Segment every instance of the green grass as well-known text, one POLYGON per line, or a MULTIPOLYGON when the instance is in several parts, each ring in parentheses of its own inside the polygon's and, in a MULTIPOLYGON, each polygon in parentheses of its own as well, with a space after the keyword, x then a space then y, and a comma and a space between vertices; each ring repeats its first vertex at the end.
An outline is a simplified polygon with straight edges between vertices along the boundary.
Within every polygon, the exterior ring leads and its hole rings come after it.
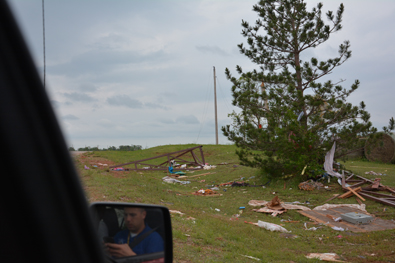
MULTIPOLYGON (((318 262, 318 260, 304 258, 307 253, 337 253, 343 260, 351 262, 387 262, 395 259, 395 230, 364 233, 337 232, 328 227, 324 226, 316 231, 305 231, 303 224, 311 221, 294 210, 289 211, 276 217, 252 211, 253 207, 248 206, 249 200, 271 200, 276 194, 284 202, 310 202, 310 208, 320 205, 335 194, 342 193, 340 186, 333 180, 328 184, 330 191, 324 189, 311 191, 300 191, 297 186, 299 182, 294 179, 286 181, 272 181, 265 187, 220 187, 219 193, 223 196, 214 197, 194 196, 192 192, 219 184, 244 178, 248 183, 259 185, 267 183, 268 179, 260 175, 259 170, 241 166, 234 167, 238 162, 234 145, 204 145, 203 149, 206 161, 210 164, 214 165, 226 162, 229 165, 218 165, 216 169, 208 171, 196 171, 187 175, 195 175, 201 173, 212 172, 212 174, 188 179, 192 184, 184 185, 163 183, 162 179, 167 173, 160 171, 126 172, 109 172, 104 169, 83 169, 84 165, 109 162, 116 164, 147 158, 196 146, 197 145, 168 145, 132 152, 92 152, 76 158, 76 164, 89 201, 102 201, 133 202, 163 205, 173 210, 179 210, 186 215, 172 215, 174 254, 174 262, 258 262, 242 255, 260 258, 262 262, 318 262), (298 237, 296 239, 286 238, 280 232, 271 232, 243 222, 255 222, 259 220, 280 224, 298 237), (233 215, 239 213, 239 206, 246 206, 245 211, 238 220, 229 220, 233 215), (299 221, 299 223, 283 223, 281 219, 299 221), (197 220, 187 220, 190 216, 197 220), (340 234, 343 238, 336 238, 340 234)), ((384 185, 395 187, 395 165, 374 163, 358 160, 345 162, 346 168, 366 178, 373 178, 377 176, 365 175, 365 171, 386 172, 387 176, 380 176, 384 185)), ((395 219, 395 208, 366 200, 367 211, 388 220, 395 219)), ((329 202, 333 204, 340 203, 357 203, 354 197, 347 199, 336 199, 329 202)))

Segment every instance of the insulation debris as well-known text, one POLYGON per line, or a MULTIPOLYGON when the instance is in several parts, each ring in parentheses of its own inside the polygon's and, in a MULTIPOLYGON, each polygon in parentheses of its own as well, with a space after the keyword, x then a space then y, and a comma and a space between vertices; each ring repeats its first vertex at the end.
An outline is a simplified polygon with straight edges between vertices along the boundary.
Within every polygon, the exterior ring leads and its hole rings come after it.
MULTIPOLYGON (((289 210, 293 209, 298 210, 311 210, 311 209, 305 206, 300 205, 296 205, 292 203, 281 202, 281 206, 285 209, 289 210)), ((263 200, 251 200, 247 203, 251 206, 259 207, 260 206, 265 206, 270 202, 263 200)))
POLYGON ((316 182, 312 180, 308 180, 308 181, 303 182, 298 185, 299 189, 307 191, 311 191, 315 189, 319 189, 324 187, 324 185, 322 183, 316 182))
POLYGON ((192 194, 202 196, 219 196, 223 194, 218 194, 217 192, 210 189, 201 189, 197 191, 192 193, 192 194))
POLYGON ((341 261, 339 256, 337 254, 333 253, 308 253, 310 254, 306 255, 306 258, 313 259, 319 259, 324 261, 339 262, 344 262, 346 261, 341 261))

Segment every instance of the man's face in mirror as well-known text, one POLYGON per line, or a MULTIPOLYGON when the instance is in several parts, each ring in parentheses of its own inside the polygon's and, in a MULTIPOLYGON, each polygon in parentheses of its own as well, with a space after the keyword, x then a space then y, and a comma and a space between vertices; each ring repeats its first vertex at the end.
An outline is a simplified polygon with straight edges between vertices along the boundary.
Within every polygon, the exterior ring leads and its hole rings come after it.
POLYGON ((139 233, 144 230, 145 226, 144 220, 146 216, 146 212, 144 209, 140 208, 129 207, 125 207, 124 210, 124 216, 125 224, 128 229, 131 233, 139 233))

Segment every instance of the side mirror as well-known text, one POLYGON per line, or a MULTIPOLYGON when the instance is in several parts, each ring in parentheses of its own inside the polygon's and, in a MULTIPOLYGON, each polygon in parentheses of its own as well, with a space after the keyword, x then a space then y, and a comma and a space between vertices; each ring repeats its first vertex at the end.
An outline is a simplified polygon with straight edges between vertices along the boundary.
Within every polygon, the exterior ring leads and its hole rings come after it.
POLYGON ((140 204, 101 202, 91 204, 90 209, 99 241, 103 246, 108 261, 120 263, 145 262, 172 262, 173 254, 172 232, 170 214, 168 208, 161 206, 140 204))

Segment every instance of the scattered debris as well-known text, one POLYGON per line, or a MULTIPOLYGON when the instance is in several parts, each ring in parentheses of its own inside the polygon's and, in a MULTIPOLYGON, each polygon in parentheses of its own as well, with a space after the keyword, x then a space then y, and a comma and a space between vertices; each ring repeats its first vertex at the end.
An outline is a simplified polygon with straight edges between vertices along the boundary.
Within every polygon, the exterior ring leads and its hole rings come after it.
MULTIPOLYGON (((320 223, 332 228, 335 227, 341 228, 353 232, 359 232, 380 231, 392 229, 395 229, 395 223, 389 220, 385 220, 377 217, 374 218, 374 221, 369 224, 350 224, 349 222, 345 222, 343 216, 341 215, 353 212, 366 215, 371 216, 370 214, 365 211, 354 208, 360 206, 356 204, 347 205, 330 205, 326 204, 325 206, 317 207, 310 211, 297 211, 301 214, 313 220, 318 223, 320 223), (333 216, 331 217, 335 218, 342 217, 342 221, 335 222, 335 220, 329 219, 327 215, 333 216)), ((365 208, 365 205, 361 205, 361 207, 365 208)), ((335 230, 341 230, 340 228, 335 230)))
POLYGON ((258 223, 254 223, 245 221, 245 223, 247 223, 255 225, 268 230, 273 231, 277 231, 285 233, 290 233, 290 231, 289 231, 282 227, 282 226, 271 223, 258 220, 258 223))
POLYGON ((251 200, 247 203, 251 206, 263 206, 267 204, 268 202, 269 201, 259 200, 251 200))
POLYGON ((87 170, 91 169, 87 166, 85 165, 84 165, 84 169, 87 170))
POLYGON ((207 164, 203 166, 203 169, 206 170, 214 169, 217 167, 213 165, 209 165, 207 164))
MULTIPOLYGON (((293 209, 300 210, 311 210, 311 209, 305 206, 300 205, 296 205, 293 203, 286 203, 281 202, 281 206, 285 209, 289 210, 293 209)), ((260 200, 251 200, 247 203, 251 206, 265 206, 269 203, 268 201, 260 200)))
POLYGON ((279 196, 275 196, 270 202, 266 204, 266 208, 267 207, 274 210, 283 210, 287 211, 285 209, 281 204, 281 202, 279 198, 277 197, 279 196))
POLYGON ((197 191, 192 193, 192 194, 196 195, 205 196, 222 196, 222 194, 218 194, 218 193, 210 189, 201 189, 197 191))
POLYGON ((342 217, 335 217, 329 214, 326 214, 326 218, 327 217, 331 219, 336 222, 341 222, 342 221, 342 217))
POLYGON ((322 183, 316 182, 311 179, 310 180, 303 182, 298 185, 299 189, 307 191, 311 191, 315 189, 319 189, 325 186, 322 183))
POLYGON ((307 228, 307 223, 304 223, 305 230, 310 230, 315 231, 319 228, 321 227, 315 227, 307 228))
POLYGON ((306 258, 313 259, 319 259, 325 261, 340 262, 344 262, 346 261, 341 261, 339 256, 337 254, 333 253, 308 253, 310 254, 306 255, 306 258))
MULTIPOLYGON (((245 181, 231 181, 229 182, 220 184, 220 186, 226 186, 239 187, 243 186, 244 188, 245 186, 252 187, 261 187, 265 188, 265 186, 263 185, 257 185, 253 184, 253 185, 248 183, 245 181)), ((243 177, 242 179, 244 179, 243 177)))
POLYGON ((213 173, 209 173, 211 172, 208 173, 198 174, 191 176, 189 176, 189 178, 200 177, 198 176, 203 176, 211 174, 215 174, 213 173))
POLYGON ((349 191, 341 195, 335 197, 343 199, 346 198, 351 197, 354 193, 355 192, 357 193, 363 189, 361 187, 357 187, 359 188, 353 189, 353 191, 349 190, 349 191))
POLYGON ((277 195, 271 201, 266 203, 265 206, 267 206, 259 209, 253 209, 253 211, 257 212, 268 213, 272 213, 270 214, 274 217, 287 211, 282 205, 277 195))
POLYGON ((126 169, 122 167, 116 167, 114 168, 109 169, 112 171, 129 171, 129 169, 126 169))
POLYGON ((255 257, 244 255, 239 254, 241 255, 241 256, 252 259, 257 261, 261 261, 261 259, 255 257))
POLYGON ((377 173, 373 171, 368 171, 370 172, 365 172, 365 174, 369 175, 373 175, 377 176, 378 174, 378 176, 385 175, 387 174, 377 173))
POLYGON ((221 186, 225 186, 229 185, 233 187, 249 186, 248 185, 250 184, 243 181, 232 181, 234 182, 229 182, 221 184, 219 185, 221 186))
POLYGON ((274 217, 287 211, 285 210, 281 211, 277 210, 275 210, 265 207, 258 209, 253 209, 253 211, 263 213, 272 213, 270 214, 274 217))
POLYGON ((169 212, 173 214, 178 214, 183 215, 185 214, 177 210, 169 210, 169 212))
POLYGON ((355 191, 351 188, 349 187, 345 188, 347 189, 363 201, 367 201, 362 197, 355 191))
POLYGON ((190 181, 181 181, 174 178, 168 177, 170 176, 166 176, 162 178, 163 182, 170 183, 175 183, 186 184, 190 184, 190 181))
MULTIPOLYGON (((344 179, 345 183, 355 183, 352 185, 348 185, 349 187, 354 189, 365 184, 371 184, 367 187, 362 187, 362 190, 358 194, 362 197, 370 199, 390 206, 395 207, 394 196, 380 193, 375 193, 375 191, 386 191, 395 194, 395 190, 391 188, 380 183, 380 178, 377 178, 373 181, 368 179, 351 173, 347 171, 344 172, 350 175, 349 177, 344 179)), ((347 189, 343 189, 346 191, 347 189)))
POLYGON ((378 189, 380 184, 381 178, 375 178, 374 182, 372 183, 371 188, 378 189))
POLYGON ((159 170, 168 170, 169 160, 173 161, 174 166, 176 160, 183 163, 184 167, 176 169, 188 169, 195 170, 202 169, 204 165, 205 161, 203 151, 202 149, 203 145, 194 147, 178 151, 164 154, 153 157, 140 160, 133 161, 126 163, 110 166, 110 168, 118 167, 119 166, 131 165, 135 166, 129 170, 148 170, 152 171, 159 170), (156 159, 166 157, 167 161, 163 162, 159 164, 147 164, 146 161, 156 159), (185 161, 184 158, 182 159, 179 157, 184 156, 190 152, 193 161, 185 161), (143 166, 149 165, 149 169, 138 168, 138 165, 143 166), (192 168, 187 168, 186 165, 196 166, 192 168), (198 150, 200 154, 197 152, 193 152, 198 150))
POLYGON ((356 204, 323 204, 325 205, 318 206, 313 209, 314 210, 327 210, 335 208, 343 207, 347 207, 356 209, 361 210, 366 212, 366 205, 364 204, 360 205, 356 204))
POLYGON ((229 219, 232 220, 238 220, 240 216, 240 214, 236 214, 232 215, 233 216, 229 219))
POLYGON ((305 206, 299 205, 290 204, 286 203, 283 203, 282 205, 285 209, 292 210, 290 209, 299 210, 311 210, 311 209, 305 206))

